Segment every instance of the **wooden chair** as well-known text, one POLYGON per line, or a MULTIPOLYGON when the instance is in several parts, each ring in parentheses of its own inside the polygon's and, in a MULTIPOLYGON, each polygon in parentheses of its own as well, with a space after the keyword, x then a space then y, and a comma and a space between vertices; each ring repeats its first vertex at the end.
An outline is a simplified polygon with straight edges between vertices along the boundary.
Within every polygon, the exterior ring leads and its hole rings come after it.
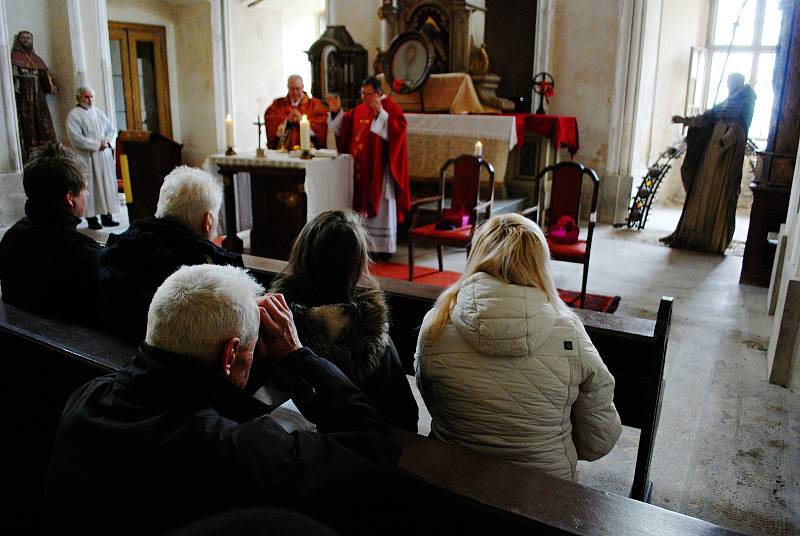
POLYGON ((412 205, 412 218, 408 236, 408 259, 409 281, 413 281, 414 251, 414 243, 436 244, 439 271, 443 271, 443 246, 465 247, 469 254, 469 247, 474 231, 478 224, 491 216, 491 208, 493 200, 495 174, 493 166, 479 157, 468 155, 463 155, 446 161, 440 171, 441 182, 439 195, 416 200, 412 205), (441 230, 436 228, 438 222, 415 227, 419 206, 437 200, 437 213, 441 220, 445 206, 445 197, 447 189, 447 170, 451 165, 455 167, 451 181, 452 191, 450 210, 470 216, 468 225, 451 230, 441 230), (486 168, 489 176, 488 191, 488 200, 480 201, 480 179, 482 167, 486 168))
POLYGON ((545 168, 537 175, 538 187, 538 206, 522 212, 535 221, 536 220, 547 236, 563 216, 570 216, 577 223, 579 219, 582 197, 583 176, 587 175, 591 180, 593 190, 587 236, 585 240, 579 240, 573 244, 561 244, 553 242, 548 235, 548 246, 553 260, 583 264, 583 273, 580 297, 580 308, 584 307, 593 234, 595 226, 599 187, 599 178, 594 170, 572 161, 565 161, 545 168), (548 173, 552 174, 552 183, 549 201, 549 207, 545 207, 545 179, 548 173))

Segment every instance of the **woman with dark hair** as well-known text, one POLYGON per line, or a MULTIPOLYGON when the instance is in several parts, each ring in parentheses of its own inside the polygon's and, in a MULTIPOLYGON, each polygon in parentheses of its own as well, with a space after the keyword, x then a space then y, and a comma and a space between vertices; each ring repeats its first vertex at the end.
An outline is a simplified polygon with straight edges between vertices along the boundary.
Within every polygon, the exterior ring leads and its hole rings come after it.
POLYGON ((358 215, 351 211, 325 211, 306 224, 295 241, 286 269, 273 280, 271 291, 283 294, 292 311, 301 341, 315 352, 333 362, 365 393, 388 423, 417 432, 418 409, 394 345, 389 335, 388 308, 382 293, 369 273, 368 238, 358 215), (359 280, 370 288, 358 288, 359 280))

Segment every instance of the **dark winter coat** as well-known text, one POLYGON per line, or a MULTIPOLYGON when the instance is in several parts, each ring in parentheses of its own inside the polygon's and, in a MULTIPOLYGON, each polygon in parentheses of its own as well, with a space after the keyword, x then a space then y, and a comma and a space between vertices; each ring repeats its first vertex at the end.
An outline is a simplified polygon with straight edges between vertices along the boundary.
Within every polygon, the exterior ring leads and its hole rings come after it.
POLYGON ((75 230, 81 219, 58 209, 39 208, 29 201, 25 205, 26 216, 8 230, 0 243, 0 279, 3 300, 13 305, 28 309, 40 314, 57 316, 90 324, 97 318, 96 305, 99 292, 98 273, 98 262, 101 246, 91 238, 75 230))
POLYGON ((389 334, 389 312, 382 292, 378 290, 361 291, 351 302, 314 306, 309 307, 294 300, 297 294, 292 287, 296 285, 291 279, 281 277, 273 282, 272 291, 284 294, 293 313, 299 336, 302 343, 333 362, 362 390, 378 409, 385 420, 390 424, 417 432, 418 408, 393 342, 389 334))
POLYGON ((279 361, 273 380, 288 392, 302 413, 317 425, 318 432, 287 432, 270 417, 271 408, 232 384, 222 374, 195 359, 142 345, 140 353, 118 372, 92 380, 73 393, 62 415, 48 475, 42 519, 45 534, 156 534, 229 509, 256 506, 275 506, 303 511, 328 523, 355 515, 397 463, 400 446, 369 402, 336 367, 304 347, 279 361))
POLYGON ((226 251, 200 236, 174 219, 150 217, 134 222, 129 229, 119 235, 111 234, 100 259, 101 308, 104 317, 108 322, 106 329, 135 343, 141 342, 145 335, 149 305, 156 290, 169 276, 182 266, 205 264, 244 266, 241 255, 226 251))

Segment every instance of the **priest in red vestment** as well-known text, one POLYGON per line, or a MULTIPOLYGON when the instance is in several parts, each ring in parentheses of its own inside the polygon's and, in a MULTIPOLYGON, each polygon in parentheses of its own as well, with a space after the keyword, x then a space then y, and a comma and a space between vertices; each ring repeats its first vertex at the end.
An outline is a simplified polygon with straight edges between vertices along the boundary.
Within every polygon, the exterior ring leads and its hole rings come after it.
POLYGON ((277 98, 267 109, 264 116, 269 148, 278 149, 281 136, 285 133, 285 147, 290 150, 295 146, 300 145, 299 125, 302 115, 306 115, 310 123, 311 131, 311 142, 316 148, 325 147, 327 132, 327 109, 320 99, 309 97, 304 91, 303 79, 298 75, 291 75, 287 81, 288 93, 286 97, 277 98))
POLYGON ((402 110, 390 97, 382 94, 381 85, 376 77, 368 77, 361 85, 362 102, 349 112, 340 113, 341 105, 339 97, 329 95, 328 102, 331 113, 330 125, 337 137, 337 145, 340 152, 352 154, 354 161, 354 171, 353 208, 366 216, 365 227, 370 235, 372 252, 386 258, 396 251, 396 239, 397 223, 410 210, 411 202, 409 180, 408 148, 406 136, 407 122, 402 110))

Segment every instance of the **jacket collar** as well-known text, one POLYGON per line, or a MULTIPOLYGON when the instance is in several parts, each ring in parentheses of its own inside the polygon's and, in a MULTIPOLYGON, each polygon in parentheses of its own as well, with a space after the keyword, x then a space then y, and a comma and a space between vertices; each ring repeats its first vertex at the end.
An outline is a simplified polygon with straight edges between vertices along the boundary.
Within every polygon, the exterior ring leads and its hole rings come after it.
POLYGON ((139 348, 139 352, 131 364, 133 368, 132 377, 148 378, 162 384, 167 388, 182 391, 187 395, 202 400, 225 415, 240 422, 253 419, 270 412, 274 408, 260 401, 232 383, 210 365, 188 355, 170 352, 154 347, 142 342, 139 348))
POLYGON ((82 219, 67 212, 56 206, 41 206, 28 199, 25 204, 25 212, 27 217, 35 224, 75 229, 82 219))

